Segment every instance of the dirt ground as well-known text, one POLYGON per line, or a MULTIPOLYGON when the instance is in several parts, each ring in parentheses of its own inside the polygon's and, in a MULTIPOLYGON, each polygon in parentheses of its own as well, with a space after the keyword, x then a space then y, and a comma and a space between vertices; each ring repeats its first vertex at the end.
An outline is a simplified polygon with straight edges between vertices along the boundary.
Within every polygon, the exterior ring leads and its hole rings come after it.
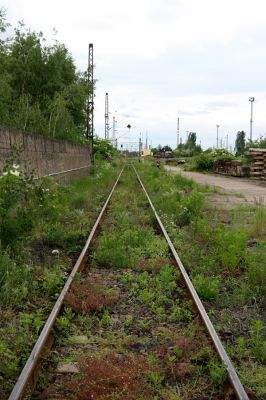
POLYGON ((262 181, 256 181, 246 178, 231 177, 214 174, 205 174, 197 172, 190 172, 184 171, 179 167, 169 166, 165 166, 165 169, 174 173, 179 173, 186 177, 190 178, 201 184, 206 184, 210 186, 214 186, 218 188, 217 193, 213 193, 210 197, 210 201, 215 204, 226 208, 230 208, 239 205, 252 205, 261 204, 266 205, 266 182, 262 181))

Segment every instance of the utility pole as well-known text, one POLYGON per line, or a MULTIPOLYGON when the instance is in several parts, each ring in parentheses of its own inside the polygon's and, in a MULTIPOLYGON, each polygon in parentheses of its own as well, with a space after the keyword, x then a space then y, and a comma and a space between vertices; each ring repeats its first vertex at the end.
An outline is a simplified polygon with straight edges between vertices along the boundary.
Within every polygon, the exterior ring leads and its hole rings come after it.
POLYGON ((148 146, 148 135, 146 130, 146 138, 145 147, 147 150, 148 146))
POLYGON ((179 145, 179 118, 177 118, 177 149, 179 145))
POLYGON ((219 131, 219 126, 218 123, 216 126, 217 130, 217 149, 219 146, 219 136, 218 129, 219 131))
POLYGON ((228 137, 229 137, 227 133, 226 138, 226 148, 228 151, 228 137))
MULTIPOLYGON (((116 140, 115 136, 116 128, 115 130, 115 125, 116 121, 115 120, 115 115, 113 118, 113 131, 112 138, 113 144, 114 144, 116 140)), ((117 143, 116 141, 116 145, 117 147, 117 143)))
POLYGON ((249 101, 251 102, 251 110, 250 125, 250 140, 252 143, 252 132, 253 116, 253 104, 255 100, 255 98, 253 97, 249 97, 249 101))
POLYGON ((90 141, 90 147, 91 161, 93 164, 94 160, 93 148, 94 130, 94 79, 93 74, 94 70, 93 57, 93 44, 91 43, 89 44, 88 61, 88 93, 87 114, 87 125, 86 136, 90 141))
POLYGON ((108 93, 106 93, 105 96, 105 139, 109 140, 109 106, 108 93))

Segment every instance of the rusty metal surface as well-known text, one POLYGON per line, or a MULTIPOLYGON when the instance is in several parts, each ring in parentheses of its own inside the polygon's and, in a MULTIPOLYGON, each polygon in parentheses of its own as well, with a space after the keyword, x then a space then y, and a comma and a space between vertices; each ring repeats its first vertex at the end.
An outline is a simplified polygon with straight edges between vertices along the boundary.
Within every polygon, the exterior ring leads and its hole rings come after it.
POLYGON ((122 173, 124 168, 123 168, 120 173, 104 205, 92 229, 84 247, 78 259, 75 264, 73 269, 70 275, 49 316, 35 345, 14 387, 9 397, 9 400, 16 400, 20 399, 24 392, 42 352, 51 331, 55 323, 57 317, 63 304, 64 299, 67 292, 76 274, 79 270, 86 255, 89 247, 104 213, 110 200, 122 173))
POLYGON ((227 371, 229 379, 237 397, 240 400, 247 400, 249 399, 242 384, 241 383, 232 363, 225 350, 205 309, 190 279, 180 259, 168 234, 164 227, 158 214, 134 166, 132 165, 138 179, 145 193, 149 203, 153 211, 162 232, 168 244, 172 254, 181 273, 187 287, 200 315, 203 322, 208 332, 217 351, 222 362, 225 364, 227 371))

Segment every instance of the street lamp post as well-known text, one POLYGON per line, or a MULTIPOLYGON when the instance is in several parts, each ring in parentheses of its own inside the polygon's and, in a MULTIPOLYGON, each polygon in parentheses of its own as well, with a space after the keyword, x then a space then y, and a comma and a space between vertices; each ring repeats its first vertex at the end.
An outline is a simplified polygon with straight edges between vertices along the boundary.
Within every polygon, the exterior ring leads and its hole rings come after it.
POLYGON ((253 104, 255 100, 255 98, 253 97, 249 97, 249 101, 251 102, 251 110, 250 125, 250 140, 252 143, 252 131, 253 115, 253 104))
POLYGON ((216 125, 217 131, 217 149, 219 146, 219 132, 218 134, 219 129, 219 125, 218 124, 216 125))

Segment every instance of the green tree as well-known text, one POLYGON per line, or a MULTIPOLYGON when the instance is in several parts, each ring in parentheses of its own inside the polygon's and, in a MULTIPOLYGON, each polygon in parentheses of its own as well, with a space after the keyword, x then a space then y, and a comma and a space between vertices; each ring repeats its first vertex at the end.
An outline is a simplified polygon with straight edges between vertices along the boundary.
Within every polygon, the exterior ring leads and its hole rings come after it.
MULTIPOLYGON (((85 111, 87 95, 90 89, 87 84, 86 74, 77 71, 72 57, 65 46, 57 41, 51 46, 46 45, 42 32, 36 33, 25 27, 24 23, 20 22, 14 33, 13 37, 0 39, 0 124, 58 138, 66 139, 76 142, 84 142, 84 134, 86 123, 86 115, 85 111)), ((0 33, 4 32, 7 25, 4 12, 0 9, 0 33)))
POLYGON ((168 145, 166 145, 162 147, 161 150, 161 151, 165 151, 163 152, 168 151, 172 151, 172 148, 168 145))
POLYGON ((235 142, 235 147, 236 155, 239 156, 244 154, 245 148, 245 132, 243 131, 238 131, 237 134, 235 142))
POLYGON ((96 158, 107 159, 109 159, 119 152, 117 152, 117 151, 112 145, 109 140, 102 139, 98 137, 96 137, 94 141, 94 150, 96 158))
POLYGON ((186 146, 188 149, 192 149, 196 147, 196 133, 194 132, 190 132, 188 136, 187 143, 186 141, 186 146))

